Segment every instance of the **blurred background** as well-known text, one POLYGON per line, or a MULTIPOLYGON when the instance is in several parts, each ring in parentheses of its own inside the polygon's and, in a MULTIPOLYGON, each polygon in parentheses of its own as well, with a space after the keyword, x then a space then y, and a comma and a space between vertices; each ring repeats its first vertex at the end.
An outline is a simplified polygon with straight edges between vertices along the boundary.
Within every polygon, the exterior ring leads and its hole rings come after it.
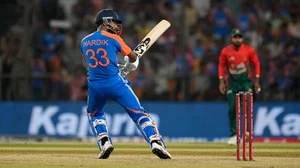
MULTIPOLYGON (((300 122, 300 113, 294 109, 300 109, 300 37, 300 1, 293 0, 144 0, 0 0, 0 16, 2 22, 0 26, 0 119, 4 121, 1 134, 18 134, 18 130, 4 129, 6 123, 10 125, 7 114, 28 116, 24 118, 24 130, 20 134, 37 134, 58 135, 59 132, 50 132, 47 126, 52 124, 46 117, 53 117, 51 121, 55 123, 74 121, 61 119, 58 114, 68 114, 61 111, 79 111, 74 113, 79 117, 87 99, 86 68, 81 59, 80 46, 81 39, 95 30, 94 17, 101 9, 108 8, 115 10, 123 21, 123 38, 131 48, 135 47, 152 28, 162 19, 170 21, 172 25, 142 58, 139 68, 128 76, 133 89, 142 102, 149 102, 144 105, 149 108, 150 112, 170 111, 163 114, 165 119, 175 114, 169 109, 179 110, 180 115, 188 110, 191 114, 190 118, 203 115, 198 112, 204 109, 204 116, 199 121, 209 118, 214 118, 208 122, 221 122, 224 128, 222 133, 217 131, 206 137, 227 136, 227 113, 226 96, 219 94, 217 69, 220 50, 231 43, 229 32, 236 27, 242 30, 244 34, 244 41, 256 50, 260 59, 262 72, 261 79, 262 92, 254 98, 259 104, 255 107, 255 114, 261 110, 261 115, 256 115, 269 120, 279 120, 277 128, 273 124, 263 125, 261 136, 293 136, 300 137, 299 126, 286 128, 291 134, 273 134, 272 128, 281 130, 280 124, 289 121, 296 124, 300 122), (290 120, 283 120, 288 114, 297 114, 290 120), (277 116, 267 117, 277 107, 277 116), (46 121, 32 124, 34 118, 46 121), (182 106, 177 107, 176 101, 182 101, 182 106), (53 107, 59 108, 55 114, 53 107), (283 111, 278 114, 278 108, 283 111), (10 113, 14 112, 23 114, 10 113)), ((108 108, 110 112, 123 111, 109 104, 108 108)), ((59 135, 76 135, 77 126, 75 132, 60 134, 59 135)), ((188 134, 183 136, 200 137, 200 134, 188 134)), ((67 123, 66 130, 70 131, 67 123)), ((162 132, 167 133, 171 128, 162 132)))
POLYGON ((262 101, 298 101, 300 97, 300 68, 300 47, 299 42, 300 34, 299 9, 299 2, 295 0, 268 0, 264 1, 236 0, 153 0, 149 1, 139 0, 34 0, 27 1, 18 0, 3 0, 1 4, 1 42, 0 63, 1 89, 0 99, 5 101, 26 100, 50 101, 55 100, 86 101, 86 70, 80 56, 80 43, 82 38, 96 29, 93 22, 96 14, 103 8, 110 8, 115 10, 123 21, 124 27, 122 36, 131 48, 135 47, 140 41, 161 19, 166 19, 173 23, 171 27, 155 44, 142 59, 140 67, 127 78, 131 81, 133 88, 141 100, 162 101, 224 101, 226 97, 219 94, 218 85, 217 67, 220 50, 231 42, 229 34, 231 29, 237 27, 241 29, 245 35, 245 42, 255 48, 258 53, 262 68, 261 83, 263 92, 257 98, 262 101))

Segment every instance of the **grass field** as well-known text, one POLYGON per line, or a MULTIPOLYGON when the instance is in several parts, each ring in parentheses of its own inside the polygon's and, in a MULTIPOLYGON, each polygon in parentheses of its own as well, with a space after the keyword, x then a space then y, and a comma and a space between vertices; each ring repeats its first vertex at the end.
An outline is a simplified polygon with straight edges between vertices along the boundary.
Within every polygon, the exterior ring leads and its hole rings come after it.
POLYGON ((65 168, 107 168, 150 168, 154 167, 165 168, 199 168, 203 167, 208 168, 232 168, 236 167, 245 168, 279 168, 300 167, 300 144, 292 143, 287 144, 279 143, 254 143, 254 157, 255 161, 236 161, 235 152, 235 146, 229 146, 225 143, 167 143, 168 147, 168 151, 172 154, 172 160, 161 160, 152 154, 146 143, 114 143, 115 149, 108 160, 100 160, 96 158, 99 152, 95 143, 61 142, 14 143, 0 143, 0 168, 52 168, 56 167, 65 168))

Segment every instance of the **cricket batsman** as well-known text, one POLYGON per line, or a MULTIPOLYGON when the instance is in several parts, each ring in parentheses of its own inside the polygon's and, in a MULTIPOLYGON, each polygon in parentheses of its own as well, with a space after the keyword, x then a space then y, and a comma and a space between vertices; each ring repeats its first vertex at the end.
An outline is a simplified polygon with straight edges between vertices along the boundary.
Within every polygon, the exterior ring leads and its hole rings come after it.
POLYGON ((252 92, 253 84, 254 84, 255 93, 257 93, 261 90, 259 82, 260 72, 260 63, 256 51, 251 47, 243 43, 243 35, 239 29, 233 29, 231 33, 232 44, 227 46, 223 48, 220 54, 219 61, 218 69, 219 81, 220 82, 219 87, 221 94, 227 94, 229 109, 229 114, 230 138, 228 142, 229 145, 236 145, 237 140, 236 133, 236 105, 235 96, 239 91, 247 92, 245 91, 252 92), (254 66, 254 81, 252 84, 251 67, 251 62, 254 66), (225 69, 228 70, 228 77, 225 78, 225 69))
POLYGON ((130 47, 126 44, 120 36, 122 29, 121 21, 117 13, 109 9, 105 9, 96 14, 95 23, 98 30, 83 38, 81 44, 81 50, 83 59, 87 65, 88 75, 88 89, 87 112, 91 127, 96 137, 98 146, 100 150, 99 159, 107 159, 114 150, 111 139, 109 135, 107 124, 104 111, 104 106, 108 100, 113 100, 123 107, 134 122, 155 155, 162 159, 171 159, 171 155, 167 152, 166 147, 153 119, 151 117, 140 104, 139 100, 129 85, 128 82, 121 74, 128 74, 128 72, 136 70, 139 64, 139 59, 136 53, 132 51, 130 47), (121 52, 125 56, 123 60, 127 61, 120 71, 117 58, 117 52, 121 52))

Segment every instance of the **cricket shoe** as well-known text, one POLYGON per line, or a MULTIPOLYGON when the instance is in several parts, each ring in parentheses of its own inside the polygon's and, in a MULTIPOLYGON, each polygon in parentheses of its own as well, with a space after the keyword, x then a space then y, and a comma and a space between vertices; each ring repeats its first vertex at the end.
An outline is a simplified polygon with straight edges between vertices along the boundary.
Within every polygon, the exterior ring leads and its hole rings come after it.
POLYGON ((231 136, 228 141, 228 145, 236 145, 237 143, 237 136, 235 135, 233 136, 231 136))
POLYGON ((152 153, 156 155, 161 159, 171 159, 171 155, 166 151, 166 149, 159 144, 155 142, 152 143, 152 147, 151 150, 152 148, 152 153))
POLYGON ((110 142, 111 141, 106 141, 104 145, 103 144, 102 149, 98 157, 100 159, 108 159, 111 153, 113 152, 114 148, 110 142))

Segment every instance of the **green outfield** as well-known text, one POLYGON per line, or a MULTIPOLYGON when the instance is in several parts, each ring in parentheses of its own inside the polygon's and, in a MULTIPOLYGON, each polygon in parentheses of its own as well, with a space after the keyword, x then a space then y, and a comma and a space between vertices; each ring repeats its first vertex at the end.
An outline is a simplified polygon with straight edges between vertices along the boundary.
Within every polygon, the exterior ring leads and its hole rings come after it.
POLYGON ((236 161, 235 152, 235 147, 229 146, 225 143, 167 143, 168 147, 168 151, 172 154, 172 160, 162 160, 153 155, 148 147, 145 143, 114 143, 115 149, 109 159, 105 160, 101 160, 97 159, 98 151, 96 144, 83 142, 82 143, 74 142, 67 143, 62 142, 12 143, 0 143, 0 168, 52 168, 56 167, 65 168, 65 167, 72 168, 121 168, 149 168, 153 167, 162 168, 198 168, 202 167, 225 168, 231 168, 235 167, 246 168, 279 168, 300 167, 300 144, 292 143, 287 144, 281 143, 254 143, 254 157, 255 161, 251 162, 247 161, 236 161))

